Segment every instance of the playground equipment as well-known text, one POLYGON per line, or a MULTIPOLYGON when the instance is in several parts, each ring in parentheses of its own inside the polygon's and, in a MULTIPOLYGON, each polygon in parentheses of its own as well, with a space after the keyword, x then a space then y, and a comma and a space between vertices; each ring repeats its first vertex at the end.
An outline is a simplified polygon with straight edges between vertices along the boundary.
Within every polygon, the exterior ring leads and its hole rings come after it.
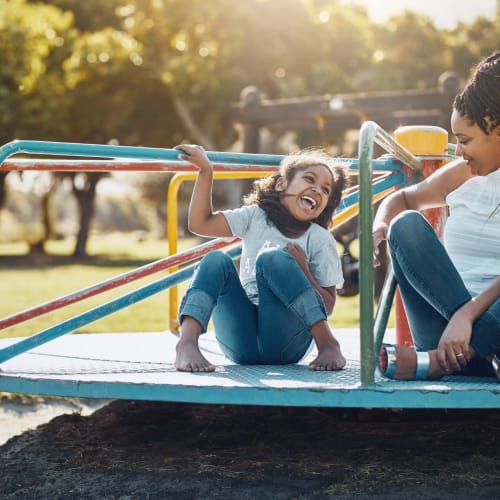
MULTIPOLYGON (((343 345, 349 360, 346 369, 339 372, 310 372, 305 363, 285 366, 244 366, 232 364, 221 355, 213 338, 208 335, 201 347, 212 351, 209 356, 219 367, 215 373, 179 373, 172 366, 176 337, 169 333, 67 335, 76 329, 166 289, 170 289, 191 276, 197 259, 210 250, 220 248, 236 259, 241 250, 237 239, 218 239, 181 253, 173 255, 110 280, 0 320, 0 329, 13 325, 164 269, 169 269, 171 274, 27 338, 0 340, 0 391, 84 397, 147 399, 212 403, 312 406, 391 407, 430 407, 483 408, 500 406, 497 381, 452 376, 436 381, 417 381, 405 382, 388 380, 376 373, 376 357, 384 336, 395 289, 394 280, 390 274, 381 296, 376 318, 374 313, 371 227, 374 201, 418 178, 431 163, 436 166, 449 160, 447 140, 440 139, 440 149, 432 154, 415 156, 374 122, 366 122, 361 126, 358 159, 346 160, 350 168, 358 173, 360 187, 345 194, 336 222, 340 224, 359 212, 360 276, 360 330, 339 334, 342 342, 351 343, 354 347, 343 345), (373 160, 374 142, 389 153, 373 160)), ((28 141, 15 141, 0 148, 0 170, 28 169, 67 170, 110 170, 173 171, 188 175, 193 168, 177 159, 178 151, 166 149, 28 141), (103 158, 84 162, 42 160, 4 161, 18 153, 103 158)), ((220 175, 262 174, 276 169, 282 157, 278 155, 245 154, 208 152, 220 175)), ((428 140, 443 131, 428 126, 428 140)), ((176 296, 171 301, 172 312, 176 310, 176 296)), ((169 201, 177 198, 170 193, 169 201)))

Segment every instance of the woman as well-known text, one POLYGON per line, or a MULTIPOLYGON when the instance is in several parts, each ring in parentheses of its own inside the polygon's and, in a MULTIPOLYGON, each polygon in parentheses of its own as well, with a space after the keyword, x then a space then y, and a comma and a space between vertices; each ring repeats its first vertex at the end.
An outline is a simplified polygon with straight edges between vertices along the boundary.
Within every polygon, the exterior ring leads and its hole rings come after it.
POLYGON ((387 238, 394 269, 416 350, 397 346, 383 345, 379 359, 379 370, 388 377, 404 380, 428 378, 435 379, 451 373, 485 376, 496 376, 493 362, 496 351, 500 349, 500 52, 496 52, 480 62, 462 92, 455 99, 450 125, 457 140, 457 153, 461 158, 449 163, 421 182, 396 192, 383 201, 374 220, 373 231, 375 254, 381 241, 387 238), (441 244, 432 228, 419 212, 425 208, 448 206, 449 212, 441 244))

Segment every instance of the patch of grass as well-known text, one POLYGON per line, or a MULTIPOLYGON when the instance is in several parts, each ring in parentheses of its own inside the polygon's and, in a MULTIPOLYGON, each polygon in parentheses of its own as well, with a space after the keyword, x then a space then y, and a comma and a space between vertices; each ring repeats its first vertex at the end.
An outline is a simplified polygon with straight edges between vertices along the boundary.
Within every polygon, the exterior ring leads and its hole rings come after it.
MULTIPOLYGON (((47 246, 51 254, 33 257, 10 253, 12 245, 0 246, 0 319, 96 284, 130 271, 138 267, 168 256, 168 242, 152 240, 138 242, 132 235, 118 235, 94 236, 89 240, 89 258, 84 260, 74 260, 69 255, 73 248, 72 242, 62 241, 49 242, 47 246)), ((108 332, 161 331, 169 329, 169 291, 163 291, 113 314, 77 329, 76 333, 91 332, 108 332)), ((0 338, 31 335, 103 304, 167 275, 167 271, 163 271, 107 292, 0 331, 0 338)), ((197 244, 195 239, 178 242, 184 249, 197 244)), ((180 296, 187 284, 178 287, 180 296)))

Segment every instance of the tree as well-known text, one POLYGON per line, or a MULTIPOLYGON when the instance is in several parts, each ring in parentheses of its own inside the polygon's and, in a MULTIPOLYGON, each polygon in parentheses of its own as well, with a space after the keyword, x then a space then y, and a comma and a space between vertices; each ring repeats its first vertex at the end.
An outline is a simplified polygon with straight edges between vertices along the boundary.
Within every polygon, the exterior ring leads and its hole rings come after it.
MULTIPOLYGON (((120 88, 126 88, 127 76, 136 66, 132 59, 137 52, 137 43, 123 32, 110 28, 90 33, 78 33, 73 24, 73 15, 50 5, 27 3, 23 0, 11 0, 0 8, 0 24, 6 27, 0 40, 0 49, 7 54, 7 64, 0 69, 0 110, 3 122, 4 143, 16 137, 43 140, 104 143, 112 139, 120 124, 127 123, 131 107, 122 105, 130 100, 120 95, 120 88)), ((81 226, 74 255, 84 255, 87 238, 98 176, 84 173, 85 180, 79 184, 74 176, 73 189, 79 203, 81 226)), ((45 221, 51 220, 47 213, 41 217, 45 221)), ((44 239, 51 231, 46 228, 44 239)), ((43 242, 37 242, 37 247, 42 246, 43 242)), ((48 201, 42 206, 49 207, 48 201)))
POLYGON ((447 68, 446 63, 449 59, 449 50, 446 44, 447 39, 444 32, 437 29, 431 19, 424 15, 407 11, 401 15, 394 16, 386 23, 375 26, 373 39, 374 47, 370 68, 371 74, 370 90, 399 90, 419 88, 436 88, 437 77, 447 68))
MULTIPOLYGON (((0 6, 0 51, 4 56, 4 63, 0 68, 0 140, 4 143, 16 138, 30 138, 42 140, 54 139, 60 137, 67 121, 68 102, 65 98, 61 63, 69 52, 73 34, 71 30, 72 16, 50 5, 31 5, 22 0, 9 0, 0 6)), ((0 175, 0 209, 5 199, 5 179, 8 174, 3 171, 0 175)), ((42 217, 45 224, 50 219, 46 213, 42 217)), ((36 241, 34 246, 40 246, 36 241)))
MULTIPOLYGON (((408 11, 383 24, 373 24, 363 7, 332 0, 189 0, 49 0, 4 0, 0 5, 0 49, 6 63, 0 67, 0 137, 3 143, 18 138, 99 143, 114 141, 124 145, 170 147, 184 140, 200 143, 209 149, 226 150, 233 148, 237 137, 229 116, 231 105, 239 100, 242 89, 250 85, 258 87, 264 97, 273 99, 372 90, 400 90, 418 87, 435 87, 438 76, 446 70, 456 70, 465 78, 474 62, 497 47, 499 33, 498 22, 479 19, 470 25, 462 24, 452 31, 438 30, 429 18, 408 11)), ((321 129, 301 128, 294 123, 271 131, 277 138, 292 128, 298 146, 309 146, 315 143, 334 143, 339 138, 320 135, 321 129)), ((72 180, 79 203, 91 203, 97 177, 93 175, 72 180), (76 192, 86 186, 84 194, 76 192)), ((90 224, 91 207, 81 205, 82 223, 90 224)), ((83 227, 78 252, 88 231, 88 227, 83 227)), ((3 172, 0 176, 0 204, 3 193, 3 172)), ((273 153, 286 152, 273 145, 273 153)))
POLYGON ((345 70, 354 71, 369 60, 368 38, 365 34, 368 20, 365 10, 348 8, 336 2, 319 2, 279 0, 249 0, 242 2, 223 0, 181 2, 177 0, 152 1, 148 0, 131 0, 123 3, 117 14, 122 17, 122 25, 144 46, 142 69, 153 80, 160 80, 167 90, 178 119, 189 138, 209 148, 227 148, 234 139, 233 131, 226 119, 232 103, 238 101, 242 88, 253 83, 270 98, 349 90, 351 75, 345 70))
POLYGON ((71 43, 73 36, 71 14, 62 12, 54 6, 39 4, 28 4, 23 0, 9 0, 1 4, 0 11, 0 50, 3 56, 3 63, 0 67, 0 140, 4 143, 16 138, 29 138, 48 139, 62 136, 68 119, 62 64, 71 49, 71 43))

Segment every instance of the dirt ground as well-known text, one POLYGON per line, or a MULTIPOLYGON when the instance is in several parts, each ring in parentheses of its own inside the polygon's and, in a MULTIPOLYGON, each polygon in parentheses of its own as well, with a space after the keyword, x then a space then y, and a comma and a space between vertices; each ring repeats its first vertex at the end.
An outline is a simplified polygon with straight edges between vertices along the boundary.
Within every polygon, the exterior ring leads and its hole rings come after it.
POLYGON ((231 406, 129 401, 112 401, 87 417, 76 413, 62 415, 35 429, 13 438, 0 448, 0 496, 1 500, 80 499, 279 499, 485 499, 497 498, 500 485, 500 411, 422 410, 375 410, 231 406))

